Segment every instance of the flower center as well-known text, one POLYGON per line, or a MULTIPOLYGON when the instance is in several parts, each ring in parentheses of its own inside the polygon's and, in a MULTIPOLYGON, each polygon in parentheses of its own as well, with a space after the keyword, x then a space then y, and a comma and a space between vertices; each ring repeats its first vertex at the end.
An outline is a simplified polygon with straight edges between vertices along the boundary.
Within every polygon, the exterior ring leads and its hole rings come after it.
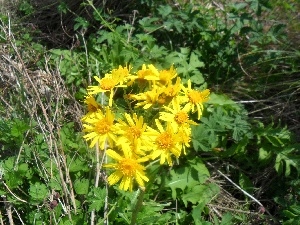
POLYGON ((137 169, 138 165, 135 160, 131 159, 126 159, 128 158, 121 160, 119 163, 118 170, 122 172, 124 175, 129 176, 130 176, 130 177, 134 175, 134 174, 137 169))
POLYGON ((159 147, 161 149, 167 150, 171 148, 171 146, 172 148, 174 144, 173 142, 173 138, 172 134, 171 134, 168 132, 163 132, 165 133, 161 133, 158 137, 157 136, 156 143, 159 147))
POLYGON ((100 88, 104 90, 111 90, 115 85, 115 81, 111 78, 105 78, 101 79, 101 81, 100 88))
POLYGON ((162 94, 158 96, 157 103, 161 105, 165 104, 166 102, 166 95, 162 94))
POLYGON ((168 87, 167 87, 164 92, 167 96, 174 96, 178 93, 177 92, 174 87, 173 85, 168 87))
POLYGON ((141 135, 141 129, 137 128, 139 127, 133 126, 129 128, 128 128, 127 132, 128 136, 133 137, 133 139, 139 138, 141 135))
POLYGON ((175 118, 174 117, 175 121, 179 124, 182 124, 186 122, 187 122, 188 118, 188 114, 187 113, 183 111, 178 111, 180 112, 176 113, 175 118))
POLYGON ((102 134, 107 134, 109 132, 111 128, 111 124, 105 119, 102 119, 98 121, 95 125, 95 129, 97 133, 102 134))
POLYGON ((194 103, 192 104, 199 103, 203 102, 204 99, 202 94, 201 93, 201 92, 195 90, 191 90, 188 94, 188 95, 190 102, 194 103))

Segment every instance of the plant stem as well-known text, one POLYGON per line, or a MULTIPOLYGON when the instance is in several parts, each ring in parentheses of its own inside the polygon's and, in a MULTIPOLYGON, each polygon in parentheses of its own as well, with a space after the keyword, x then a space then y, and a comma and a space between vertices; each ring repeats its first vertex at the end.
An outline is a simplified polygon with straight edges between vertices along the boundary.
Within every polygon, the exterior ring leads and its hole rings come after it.
MULTIPOLYGON (((96 156, 96 169, 95 184, 95 188, 97 188, 99 183, 100 171, 100 162, 99 157, 100 159, 99 150, 99 145, 97 141, 95 150, 96 156)), ((95 211, 94 209, 91 213, 91 225, 94 225, 95 221, 95 211)))
POLYGON ((133 212, 132 213, 131 224, 129 225, 135 225, 136 223, 138 213, 140 210, 142 206, 144 194, 145 192, 145 188, 139 188, 140 192, 139 196, 137 201, 133 212))

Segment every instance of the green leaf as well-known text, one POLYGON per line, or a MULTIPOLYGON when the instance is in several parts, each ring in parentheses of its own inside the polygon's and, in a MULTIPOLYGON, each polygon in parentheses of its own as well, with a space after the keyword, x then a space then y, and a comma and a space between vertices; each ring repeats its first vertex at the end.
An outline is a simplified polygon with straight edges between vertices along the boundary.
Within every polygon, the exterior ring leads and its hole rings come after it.
POLYGON ((219 186, 213 183, 209 183, 211 184, 200 184, 195 186, 186 193, 182 195, 182 201, 184 202, 185 206, 187 206, 187 202, 191 202, 193 204, 199 203, 201 202, 205 204, 209 203, 219 192, 220 191, 219 186))
POLYGON ((177 189, 180 189, 182 193, 184 192, 185 188, 189 187, 190 188, 191 188, 197 184, 199 184, 197 173, 196 175, 194 170, 192 174, 192 168, 182 167, 184 168, 178 168, 171 170, 170 175, 171 176, 167 178, 166 186, 170 187, 172 191, 172 198, 175 199, 177 195, 177 189))
POLYGON ((141 210, 138 215, 136 224, 168 224, 168 222, 172 216, 171 217, 171 213, 166 212, 162 213, 161 212, 165 207, 169 207, 171 204, 172 203, 160 204, 159 203, 149 200, 151 201, 145 201, 141 210))
POLYGON ((198 74, 194 74, 194 75, 190 77, 191 82, 198 85, 201 84, 203 84, 205 81, 201 73, 199 72, 198 74))
POLYGON ((289 176, 291 172, 291 167, 293 167, 298 170, 298 166, 300 163, 300 156, 296 155, 293 154, 293 153, 295 149, 292 147, 286 147, 279 153, 278 154, 276 158, 275 167, 276 171, 280 174, 283 172, 285 172, 285 176, 289 176))
POLYGON ((189 161, 190 166, 196 171, 198 175, 198 179, 200 183, 202 183, 206 182, 206 181, 210 176, 210 174, 207 168, 200 158, 196 158, 194 159, 189 161))
POLYGON ((74 183, 74 188, 76 193, 79 194, 88 194, 89 184, 89 180, 84 178, 82 179, 76 179, 74 183))
POLYGON ((159 20, 159 18, 147 17, 142 18, 144 19, 139 20, 139 23, 143 28, 146 32, 150 33, 154 31, 160 27, 160 25, 156 25, 155 22, 159 20))
POLYGON ((102 188, 104 189, 98 187, 96 188, 94 187, 88 194, 87 200, 89 203, 89 212, 94 211, 92 210, 98 211, 103 207, 105 202, 106 192, 105 188, 102 188))
POLYGON ((266 163, 271 159, 272 153, 268 148, 269 146, 268 147, 262 146, 263 147, 259 148, 259 159, 258 157, 259 161, 260 161, 264 163, 266 163))
POLYGON ((208 131, 205 126, 196 126, 192 125, 192 140, 193 148, 197 151, 201 151, 199 150, 205 151, 209 151, 211 150, 210 145, 208 141, 208 131))
POLYGON ((83 160, 84 159, 78 157, 78 158, 73 159, 68 157, 69 167, 69 171, 72 172, 76 172, 81 171, 86 172, 84 171, 89 171, 89 168, 87 162, 83 160))
POLYGON ((192 51, 190 58, 189 64, 190 68, 190 70, 193 70, 199 67, 204 67, 204 63, 203 62, 199 60, 198 56, 193 52, 192 51))
POLYGON ((208 104, 219 105, 223 106, 224 105, 228 105, 233 109, 240 110, 240 106, 236 105, 238 104, 236 103, 227 96, 222 94, 219 94, 211 93, 209 97, 208 104))
POLYGON ((244 173, 240 172, 239 175, 239 183, 240 187, 246 191, 247 192, 251 194, 252 194, 252 193, 254 189, 254 187, 251 181, 244 173))
POLYGON ((203 225, 201 218, 202 216, 202 212, 205 206, 205 203, 204 202, 200 202, 197 206, 193 208, 192 212, 192 216, 194 220, 195 224, 196 225, 203 225))
POLYGON ((233 217, 231 213, 226 213, 222 215, 222 216, 221 224, 219 225, 232 225, 233 223, 233 217))
POLYGON ((16 120, 15 119, 12 127, 11 130, 11 135, 15 137, 22 137, 25 131, 29 129, 30 128, 24 121, 17 119, 16 120))
POLYGON ((30 183, 29 194, 34 202, 40 202, 44 200, 49 194, 49 191, 46 185, 42 183, 38 182, 31 184, 30 183))
POLYGON ((84 18, 79 16, 77 17, 76 17, 74 21, 76 22, 74 26, 74 30, 76 30, 80 28, 84 28, 84 29, 88 28, 89 24, 89 22, 84 18))
POLYGON ((13 171, 16 158, 17 157, 10 157, 4 161, 3 167, 6 172, 8 172, 13 171))
POLYGON ((172 11, 172 7, 168 5, 160 5, 158 9, 158 11, 162 16, 163 17, 167 17, 172 11))

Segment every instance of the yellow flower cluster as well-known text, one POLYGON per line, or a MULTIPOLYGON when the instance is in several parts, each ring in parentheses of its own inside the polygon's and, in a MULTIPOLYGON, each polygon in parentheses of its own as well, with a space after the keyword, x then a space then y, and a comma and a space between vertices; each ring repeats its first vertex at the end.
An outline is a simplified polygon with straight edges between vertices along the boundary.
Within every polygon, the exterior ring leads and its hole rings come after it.
POLYGON ((87 89, 87 95, 84 102, 87 106, 88 112, 82 119, 85 134, 84 138, 90 142, 90 147, 94 147, 97 143, 101 149, 107 149, 106 154, 116 161, 105 165, 106 168, 111 168, 115 170, 108 178, 109 185, 115 184, 121 180, 120 189, 125 190, 132 190, 134 181, 136 181, 140 187, 145 187, 144 183, 149 180, 145 172, 144 163, 160 158, 160 164, 168 163, 168 165, 172 165, 174 156, 177 159, 182 153, 186 154, 186 147, 190 147, 189 143, 191 138, 191 129, 190 125, 197 125, 194 121, 189 118, 190 113, 198 112, 198 119, 200 119, 203 109, 203 103, 207 101, 210 93, 208 89, 201 91, 192 89, 190 79, 187 83, 187 87, 183 85, 180 78, 173 66, 167 70, 159 70, 152 65, 143 65, 141 70, 139 70, 134 74, 130 72, 131 68, 119 66, 119 68, 113 70, 102 78, 94 77, 99 84, 96 86, 89 86, 87 89), (155 111, 157 116, 148 121, 144 121, 145 118, 149 119, 144 110, 144 115, 138 115, 134 112, 124 113, 123 119, 116 119, 113 110, 113 97, 118 87, 134 90, 140 90, 135 94, 130 94, 125 97, 132 101, 135 108, 141 107, 146 110, 151 110, 155 111), (109 96, 108 106, 105 107, 96 100, 97 93, 103 93, 109 96), (152 128, 154 124, 156 128, 152 128))

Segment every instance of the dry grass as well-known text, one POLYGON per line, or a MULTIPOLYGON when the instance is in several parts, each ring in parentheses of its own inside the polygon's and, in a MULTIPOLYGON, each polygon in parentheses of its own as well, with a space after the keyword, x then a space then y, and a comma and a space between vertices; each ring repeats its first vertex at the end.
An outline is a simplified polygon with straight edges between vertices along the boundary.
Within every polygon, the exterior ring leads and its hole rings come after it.
MULTIPOLYGON (((64 213, 71 219, 71 211, 76 209, 75 199, 72 181, 66 163, 66 156, 62 147, 59 134, 62 125, 66 122, 66 118, 76 122, 80 125, 80 120, 83 110, 80 104, 74 98, 72 93, 67 89, 59 72, 58 68, 50 68, 46 63, 45 70, 38 70, 32 71, 28 69, 20 54, 21 49, 17 48, 12 31, 9 26, 2 26, 0 31, 6 35, 7 43, 0 45, 0 80, 1 78, 0 100, 5 107, 6 111, 1 113, 3 117, 6 113, 6 118, 9 119, 14 115, 21 118, 28 118, 30 125, 36 120, 35 132, 43 134, 43 138, 47 144, 49 158, 55 167, 59 169, 59 174, 60 180, 56 181, 61 184, 62 190, 60 201, 64 209, 64 213)), ((53 171, 48 169, 43 165, 38 152, 33 150, 33 154, 36 161, 37 168, 47 182, 54 178, 53 171)), ((13 217, 17 217, 22 221, 17 208, 15 208, 13 203, 9 203, 6 208, 9 223, 14 225, 13 217)), ((23 145, 19 150, 16 165, 18 165, 19 158, 23 151, 23 145)), ((50 195, 49 201, 53 201, 53 195, 50 195)), ((53 220, 57 219, 53 213, 53 220)), ((8 190, 13 195, 13 191, 8 190)), ((55 193, 54 189, 51 193, 55 193)), ((28 131, 25 136, 27 137, 28 131)))

